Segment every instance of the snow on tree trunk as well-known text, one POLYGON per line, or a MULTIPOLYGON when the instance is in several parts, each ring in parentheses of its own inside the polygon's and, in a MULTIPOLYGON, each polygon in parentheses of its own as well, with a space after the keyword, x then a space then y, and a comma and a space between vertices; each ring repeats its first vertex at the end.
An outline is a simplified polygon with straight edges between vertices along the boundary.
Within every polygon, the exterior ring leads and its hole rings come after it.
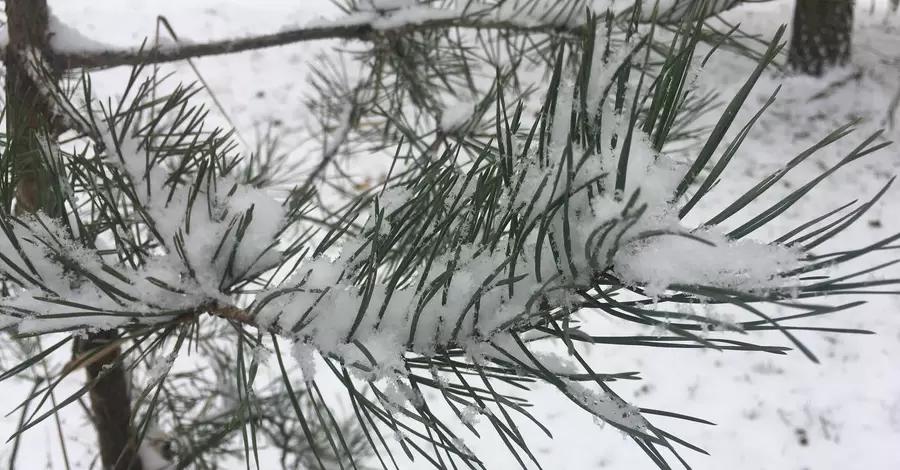
POLYGON ((794 70, 807 75, 820 76, 830 68, 844 65, 850 60, 854 2, 853 0, 796 0, 793 21, 793 29, 788 56, 788 65, 794 70))

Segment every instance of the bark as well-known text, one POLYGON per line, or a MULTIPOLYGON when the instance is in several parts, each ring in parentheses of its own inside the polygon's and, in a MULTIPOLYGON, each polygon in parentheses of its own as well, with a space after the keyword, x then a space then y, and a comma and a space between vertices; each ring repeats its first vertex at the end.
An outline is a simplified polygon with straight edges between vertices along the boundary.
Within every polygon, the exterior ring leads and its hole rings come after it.
MULTIPOLYGON (((29 71, 29 54, 46 56, 50 51, 47 20, 48 14, 46 1, 8 0, 6 6, 9 43, 4 53, 4 61, 7 72, 6 81, 8 151, 12 161, 12 181, 15 188, 16 214, 20 215, 44 209, 49 213, 56 212, 49 194, 39 191, 45 174, 42 170, 40 139, 52 128, 50 104, 44 98, 40 86, 29 71)), ((13 201, 7 200, 3 203, 8 207, 13 201)), ((59 75, 50 69, 50 75, 59 75)))
POLYGON ((820 76, 829 69, 847 64, 851 56, 851 44, 854 13, 854 0, 795 0, 792 37, 788 54, 788 64, 794 71, 813 76, 820 76))
MULTIPOLYGON (((121 354, 121 348, 117 346, 100 353, 98 360, 92 361, 85 367, 89 381, 96 381, 89 391, 90 404, 93 415, 93 422, 97 431, 102 464, 104 468, 119 470, 143 470, 137 452, 137 445, 131 425, 131 403, 126 372, 121 363, 117 363, 121 354)), ((91 334, 86 338, 76 338, 73 347, 73 354, 94 354, 108 343, 117 339, 118 333, 114 330, 91 334)))
MULTIPOLYGON (((54 69, 48 24, 49 13, 46 0, 5 0, 9 43, 3 55, 6 70, 7 126, 11 180, 16 195, 4 194, 3 211, 9 210, 14 198, 16 215, 25 215, 41 210, 51 217, 59 217, 64 214, 60 195, 55 193, 56 184, 51 184, 53 176, 45 159, 49 145, 56 145, 56 140, 62 129, 49 91, 54 88, 61 75, 59 67, 54 69)), ((119 360, 121 350, 117 347, 109 350, 86 367, 88 382, 94 384, 89 393, 94 423, 98 433, 101 458, 104 468, 118 470, 141 470, 141 464, 136 454, 136 442, 131 425, 131 404, 126 373, 119 360)), ((81 357, 117 338, 117 331, 104 331, 75 340, 72 356, 81 357)))

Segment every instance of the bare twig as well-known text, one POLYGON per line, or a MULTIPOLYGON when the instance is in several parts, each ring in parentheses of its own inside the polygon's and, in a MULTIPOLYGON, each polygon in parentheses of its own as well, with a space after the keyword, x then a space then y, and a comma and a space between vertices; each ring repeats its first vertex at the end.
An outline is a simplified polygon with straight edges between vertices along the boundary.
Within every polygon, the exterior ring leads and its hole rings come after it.
MULTIPOLYGON (((448 10, 434 9, 435 14, 422 20, 403 20, 387 15, 361 16, 355 20, 338 20, 320 25, 291 28, 275 33, 199 43, 158 45, 151 47, 140 47, 105 51, 76 53, 60 51, 56 54, 57 65, 64 69, 87 68, 100 68, 170 62, 209 56, 228 54, 318 40, 340 39, 372 41, 384 33, 411 33, 425 30, 453 28, 487 30, 509 30, 518 33, 567 33, 575 35, 581 33, 585 25, 567 25, 550 17, 545 21, 499 18, 491 14, 493 7, 483 7, 462 11, 457 16, 448 10)), ((717 1, 704 12, 704 16, 712 16, 739 4, 739 0, 717 1)), ((672 10, 680 13, 653 19, 656 24, 679 24, 686 7, 681 6, 672 10)))
MULTIPOLYGON (((289 29, 275 33, 256 36, 199 43, 157 46, 84 53, 61 53, 56 56, 59 65, 65 69, 84 68, 101 68, 152 63, 162 63, 209 56, 229 54, 302 42, 333 39, 373 40, 380 32, 371 21, 362 21, 357 23, 329 25, 289 29)), ((491 22, 465 18, 440 18, 402 26, 403 32, 443 28, 514 29, 521 32, 536 31, 552 32, 562 29, 556 25, 538 25, 523 27, 507 21, 491 22)))

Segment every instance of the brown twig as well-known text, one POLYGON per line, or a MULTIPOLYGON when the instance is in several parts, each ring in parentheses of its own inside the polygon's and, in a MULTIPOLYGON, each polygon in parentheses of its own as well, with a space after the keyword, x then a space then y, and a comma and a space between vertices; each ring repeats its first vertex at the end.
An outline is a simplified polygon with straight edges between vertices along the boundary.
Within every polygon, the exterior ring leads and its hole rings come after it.
POLYGON ((116 352, 125 341, 120 337, 99 346, 100 350, 88 349, 81 347, 72 348, 79 350, 63 367, 59 374, 63 376, 67 375, 77 369, 89 367, 101 362, 107 361, 110 354, 115 354, 116 352))
MULTIPOLYGON (((61 51, 56 54, 57 63, 62 69, 118 67, 170 62, 209 56, 228 54, 318 40, 340 39, 369 41, 375 39, 388 30, 392 32, 411 33, 424 30, 453 28, 487 30, 509 30, 518 33, 561 33, 580 34, 585 26, 562 26, 559 21, 536 22, 497 18, 490 15, 491 7, 474 8, 455 17, 447 15, 447 11, 434 10, 443 13, 432 18, 408 23, 398 21, 388 27, 380 27, 386 19, 393 22, 389 15, 375 18, 361 18, 356 21, 336 21, 330 24, 285 29, 276 33, 190 44, 163 45, 94 52, 73 53, 61 51)), ((671 11, 681 13, 653 18, 657 25, 677 25, 685 20, 684 16, 691 12, 689 0, 682 0, 684 4, 675 6, 671 11)), ((741 0, 732 0, 728 2, 718 2, 697 13, 709 17, 740 4, 741 0)), ((649 16, 638 21, 650 23, 649 16)))
MULTIPOLYGON (((130 66, 154 63, 162 63, 209 56, 228 54, 311 41, 334 39, 372 40, 381 33, 370 20, 356 23, 318 26, 288 29, 275 33, 201 43, 193 43, 124 49, 85 53, 67 53, 63 52, 56 54, 57 64, 65 69, 105 67, 130 66)), ((521 32, 538 31, 550 32, 561 28, 554 25, 540 25, 523 27, 507 21, 480 21, 468 18, 441 18, 423 21, 419 23, 405 25, 401 28, 406 32, 442 28, 514 29, 521 32)))

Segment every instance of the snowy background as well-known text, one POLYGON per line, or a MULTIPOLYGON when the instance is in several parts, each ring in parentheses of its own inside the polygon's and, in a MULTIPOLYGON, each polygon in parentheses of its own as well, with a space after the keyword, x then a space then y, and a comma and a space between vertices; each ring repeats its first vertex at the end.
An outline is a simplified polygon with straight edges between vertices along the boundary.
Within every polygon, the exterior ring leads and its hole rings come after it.
MULTIPOLYGON (((615 384, 618 392, 642 406, 693 415, 718 423, 712 426, 656 419, 669 431, 707 450, 712 455, 686 454, 696 469, 775 470, 900 469, 900 298, 888 295, 872 299, 866 306, 820 320, 815 324, 874 330, 877 336, 806 334, 800 336, 823 362, 816 366, 798 352, 787 356, 609 347, 593 348, 589 355, 598 371, 640 371, 644 381, 615 384)), ((857 132, 816 154, 804 168, 781 182, 786 192, 835 163, 871 133, 888 125, 888 106, 900 87, 900 16, 889 14, 886 3, 860 0, 857 5, 853 66, 819 79, 782 77, 773 71, 764 75, 737 121, 735 133, 781 84, 777 101, 756 125, 724 177, 726 182, 693 217, 715 213, 717 200, 723 204, 840 125, 861 118, 857 132)), ((130 46, 154 35, 157 15, 165 15, 180 36, 198 41, 269 32, 337 13, 327 0, 154 0, 50 0, 54 13, 63 21, 99 41, 130 46)), ((306 84, 309 62, 318 53, 331 50, 336 44, 322 41, 197 60, 198 70, 246 142, 253 143, 255 133, 270 125, 286 135, 285 148, 295 147, 299 159, 308 147, 290 139, 291 130, 306 128, 312 121, 303 102, 310 92, 306 84)), ((656 467, 632 442, 608 427, 600 430, 588 416, 551 390, 539 390, 528 397, 538 405, 535 414, 555 435, 547 440, 535 426, 523 425, 522 431, 547 469, 651 469, 656 467)), ((766 239, 777 237, 801 222, 858 198, 870 198, 900 167, 900 147, 891 146, 833 175, 805 201, 756 237, 766 239)), ((900 189, 894 187, 867 217, 825 248, 863 246, 900 230, 900 189)), ((749 60, 720 51, 700 73, 700 88, 718 90, 723 101, 728 101, 756 65, 749 60)), ((724 15, 728 21, 742 23, 746 31, 771 37, 779 25, 790 20, 793 2, 782 0, 738 8, 724 15)), ((28 432, 19 459, 19 468, 63 468, 54 427, 48 422, 28 432)), ((63 428, 73 430, 69 452, 75 468, 88 468, 94 434, 75 409, 63 428)), ((486 433, 484 439, 465 441, 490 469, 518 468, 511 456, 486 433)), ((95 74, 92 81, 99 96, 115 94, 125 82, 127 67, 95 74)), ((12 411, 26 391, 9 382, 2 384, 2 414, 12 411)), ((161 66, 178 80, 194 81, 199 78, 186 62, 161 66)), ((622 323, 592 318, 588 311, 583 318, 593 326, 624 334, 622 323)), ((355 163, 360 178, 377 171, 378 161, 355 163)), ((16 424, 16 413, 0 421, 0 433, 7 437, 16 424)), ((895 141, 900 134, 900 117, 897 126, 886 131, 882 138, 895 141)), ((893 267, 878 276, 900 278, 900 268, 893 267)), ((425 461, 405 465, 403 469, 430 469, 425 461)), ((81 385, 79 374, 66 378, 73 390, 81 385)), ((5 465, 8 448, 0 446, 0 462, 5 465)), ((275 460, 265 459, 262 468, 276 468, 275 460)), ((768 343, 785 341, 773 334, 768 343)))

